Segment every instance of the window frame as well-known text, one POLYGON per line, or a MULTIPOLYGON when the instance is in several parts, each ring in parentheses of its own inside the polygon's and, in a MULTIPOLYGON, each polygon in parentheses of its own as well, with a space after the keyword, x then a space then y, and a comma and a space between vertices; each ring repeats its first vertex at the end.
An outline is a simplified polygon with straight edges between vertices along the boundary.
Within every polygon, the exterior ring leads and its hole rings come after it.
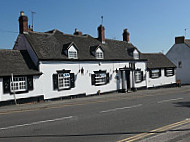
POLYGON ((134 74, 135 78, 135 83, 139 83, 143 81, 143 71, 139 70, 135 70, 134 74), (138 75, 138 76, 137 77, 137 75, 138 75))
POLYGON ((28 90, 28 86, 27 77, 25 76, 21 76, 17 77, 13 77, 13 82, 11 77, 10 79, 10 92, 12 93, 16 92, 14 93, 19 92, 24 92, 28 90))
POLYGON ((70 77, 70 73, 58 73, 58 90, 70 89, 71 87, 70 77))
POLYGON ((104 53, 101 48, 97 48, 96 53, 95 51, 95 55, 96 59, 104 59, 104 53), (99 50, 99 51, 98 52, 98 50, 99 50))
POLYGON ((78 59, 77 51, 69 51, 68 49, 68 58, 71 59, 78 59))
POLYGON ((151 69, 150 72, 150 78, 155 79, 161 77, 161 69, 151 69), (157 72, 156 73, 156 71, 157 71, 157 72))
POLYGON ((109 77, 109 73, 106 73, 106 71, 100 71, 102 70, 98 71, 94 71, 94 74, 91 74, 92 85, 98 86, 103 85, 105 85, 109 83, 110 78, 109 77))
POLYGON ((170 77, 170 76, 174 76, 174 68, 166 68, 165 71, 165 76, 170 77))

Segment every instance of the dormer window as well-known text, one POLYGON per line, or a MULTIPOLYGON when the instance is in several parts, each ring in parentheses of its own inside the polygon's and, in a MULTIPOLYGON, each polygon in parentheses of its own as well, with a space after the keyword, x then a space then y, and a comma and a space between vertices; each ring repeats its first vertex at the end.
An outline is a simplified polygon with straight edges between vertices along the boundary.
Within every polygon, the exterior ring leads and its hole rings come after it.
POLYGON ((77 51, 68 51, 68 58, 73 59, 77 59, 77 51))
POLYGON ((103 59, 104 57, 103 51, 99 48, 96 50, 96 55, 95 53, 96 59, 103 59))
POLYGON ((64 45, 63 44, 63 48, 62 53, 66 55, 66 57, 67 55, 69 59, 78 59, 78 49, 76 45, 72 42, 64 45))
POLYGON ((133 53, 133 58, 135 59, 139 59, 139 54, 137 50, 134 50, 133 53))

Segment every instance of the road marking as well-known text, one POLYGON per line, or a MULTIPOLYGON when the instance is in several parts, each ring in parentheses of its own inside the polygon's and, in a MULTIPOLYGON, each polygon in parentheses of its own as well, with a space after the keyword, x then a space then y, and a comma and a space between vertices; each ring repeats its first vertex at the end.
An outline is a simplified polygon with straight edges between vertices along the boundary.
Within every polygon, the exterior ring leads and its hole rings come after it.
MULTIPOLYGON (((0 115, 5 115, 15 113, 27 112, 36 111, 49 109, 64 108, 62 107, 72 106, 85 105, 89 104, 102 103, 111 101, 115 101, 127 99, 129 100, 134 99, 140 98, 149 97, 155 96, 155 94, 150 94, 142 95, 142 94, 138 96, 125 96, 118 98, 111 98, 104 100, 89 101, 87 102, 78 103, 74 102, 76 103, 60 104, 62 105, 58 104, 60 105, 47 106, 35 108, 27 109, 14 110, 4 111, 0 111, 0 115)), ((180 92, 186 92, 190 89, 185 89, 187 90, 177 91, 180 92)), ((173 94, 173 92, 168 92, 167 94, 169 95, 173 94)), ((165 95, 165 94, 158 94, 158 96, 160 96, 165 95)), ((157 96, 157 92, 155 92, 156 94, 157 96)))
POLYGON ((148 136, 155 135, 153 134, 164 132, 170 130, 174 128, 185 124, 190 123, 190 119, 186 119, 182 121, 181 121, 171 124, 165 126, 152 130, 149 132, 140 134, 130 137, 127 138, 119 141, 117 142, 131 142, 142 139, 148 136))
POLYGON ((54 119, 39 121, 30 123, 15 125, 6 127, 0 128, 0 130, 4 130, 16 128, 21 127, 27 126, 36 125, 44 123, 52 122, 64 120, 73 118, 73 116, 69 116, 67 117, 63 117, 54 119))
POLYGON ((163 100, 158 102, 158 103, 162 103, 172 101, 181 100, 185 98, 174 98, 176 99, 163 100))
POLYGON ((142 106, 142 104, 137 104, 139 105, 127 106, 129 107, 116 108, 103 111, 99 112, 101 113, 103 113, 110 112, 120 110, 133 108, 142 106))

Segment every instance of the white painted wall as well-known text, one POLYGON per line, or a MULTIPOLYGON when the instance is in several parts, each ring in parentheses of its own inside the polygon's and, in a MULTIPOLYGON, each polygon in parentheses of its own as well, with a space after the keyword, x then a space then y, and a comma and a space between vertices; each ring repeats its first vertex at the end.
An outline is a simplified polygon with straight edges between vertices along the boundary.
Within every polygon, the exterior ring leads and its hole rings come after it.
MULTIPOLYGON (((122 81, 121 82, 120 72, 116 73, 116 67, 118 71, 119 69, 120 68, 129 67, 129 62, 110 62, 100 61, 102 62, 96 61, 86 61, 81 62, 77 61, 73 62, 63 61, 55 62, 44 61, 40 62, 40 71, 43 72, 40 79, 40 84, 44 84, 43 89, 45 93, 45 99, 49 99, 58 97, 74 95, 80 94, 84 94, 88 95, 92 94, 96 94, 98 90, 101 90, 101 92, 105 92, 114 91, 121 89, 121 85, 122 81), (75 83, 75 88, 71 88, 71 90, 60 90, 62 91, 53 90, 53 80, 52 75, 56 73, 57 70, 64 70, 62 69, 69 70, 77 76, 75 83), (94 73, 93 71, 97 71, 99 70, 106 70, 108 74, 109 73, 110 77, 110 81, 107 85, 97 86, 91 85, 91 74, 95 74, 94 73), (80 70, 83 66, 84 72, 84 74, 79 73, 79 68, 80 70)), ((135 66, 139 68, 142 67, 145 69, 145 63, 139 63, 135 66)), ((145 86, 146 82, 144 81, 136 85, 136 87, 145 86)))
MULTIPOLYGON (((161 77, 153 79, 151 78, 149 78, 149 72, 147 72, 147 88, 154 87, 156 87, 166 85, 172 84, 176 83, 176 75, 174 75, 169 77, 165 76, 164 71, 164 69, 161 69, 161 77)), ((174 73, 176 74, 176 72, 174 73)))
POLYGON ((20 34, 17 39, 17 44, 15 44, 14 49, 21 50, 27 50, 32 60, 37 67, 38 65, 38 60, 37 56, 34 51, 31 47, 27 40, 23 34, 20 34))
POLYGON ((0 78, 0 102, 2 100, 3 90, 3 80, 4 79, 0 78))
MULTIPOLYGON (((34 89, 26 93, 26 92, 24 93, 16 94, 16 99, 27 98, 31 97, 35 97, 39 96, 44 95, 43 92, 42 87, 38 87, 43 85, 40 84, 40 76, 35 76, 34 75, 33 80, 34 89)), ((3 101, 14 100, 14 98, 13 94, 8 93, 4 94, 3 91, 3 78, 0 78, 0 87, 1 85, 0 90, 0 101, 3 101)))
POLYGON ((189 73, 190 67, 190 46, 189 48, 186 44, 182 43, 183 44, 174 44, 171 48, 166 55, 176 66, 177 68, 176 73, 177 71, 176 76, 177 80, 181 80, 181 83, 184 84, 190 84, 190 77, 189 73), (178 62, 181 61, 182 61, 182 68, 178 68, 178 62))
MULTIPOLYGON (((141 69, 142 72, 143 70, 143 76, 146 76, 146 63, 144 62, 137 62, 135 65, 136 70, 137 69, 141 69)), ((146 87, 146 77, 144 81, 143 79, 143 81, 139 83, 135 83, 135 84, 134 88, 135 86, 135 88, 146 87)), ((135 82, 135 78, 134 77, 134 82, 135 82)))

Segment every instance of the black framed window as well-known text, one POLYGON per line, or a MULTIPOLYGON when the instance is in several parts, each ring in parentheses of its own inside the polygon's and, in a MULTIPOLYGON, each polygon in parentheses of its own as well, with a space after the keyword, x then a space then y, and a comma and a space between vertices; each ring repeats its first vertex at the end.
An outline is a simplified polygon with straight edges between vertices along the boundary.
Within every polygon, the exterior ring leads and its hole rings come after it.
POLYGON ((167 76, 173 76, 174 74, 174 68, 166 68, 165 71, 165 76, 169 77, 167 76))
POLYGON ((138 83, 143 81, 143 71, 138 70, 134 72, 135 74, 135 83, 138 83))
POLYGON ((53 89, 56 90, 61 90, 70 89, 75 87, 75 77, 74 73, 70 73, 70 70, 63 70, 61 71, 57 71, 57 74, 53 74, 53 89))
POLYGON ((150 78, 154 79, 155 78, 159 78, 161 75, 161 69, 154 69, 150 70, 150 78))
POLYGON ((6 93, 15 93, 13 92, 18 93, 26 92, 32 90, 33 90, 33 76, 14 76, 12 81, 12 77, 10 76, 6 76, 8 77, 3 77, 3 92, 6 93))
POLYGON ((94 74, 91 74, 92 85, 96 85, 96 86, 100 85, 104 85, 108 83, 109 83, 109 73, 106 73, 106 71, 95 71, 94 74))

